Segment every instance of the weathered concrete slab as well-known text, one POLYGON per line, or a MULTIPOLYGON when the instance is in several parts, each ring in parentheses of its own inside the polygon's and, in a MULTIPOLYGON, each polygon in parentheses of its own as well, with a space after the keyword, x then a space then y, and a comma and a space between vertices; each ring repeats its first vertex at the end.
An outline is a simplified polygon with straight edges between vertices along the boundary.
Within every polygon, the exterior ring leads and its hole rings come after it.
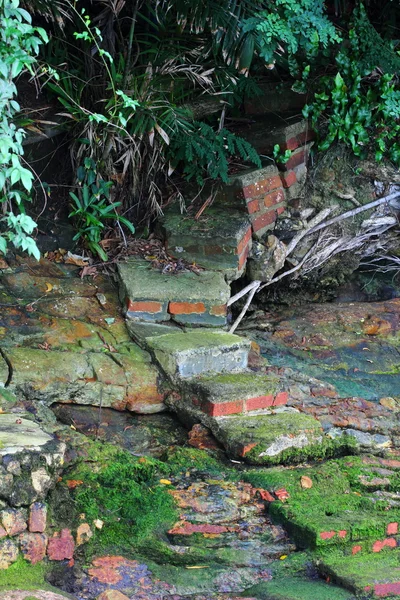
POLYGON ((250 342, 238 336, 220 331, 206 330, 196 330, 187 334, 183 333, 169 334, 148 338, 147 342, 157 361, 167 375, 174 379, 194 377, 206 373, 219 373, 235 371, 239 371, 247 367, 248 355, 250 348, 250 342))
POLYGON ((227 218, 226 208, 208 208, 206 214, 198 219, 191 218, 173 210, 167 212, 162 222, 163 231, 168 249, 172 256, 188 260, 206 268, 221 271, 231 280, 237 279, 244 271, 248 253, 251 247, 251 230, 249 218, 243 207, 243 211, 231 207, 227 218))
POLYGON ((180 323, 207 326, 223 326, 226 322, 226 304, 230 296, 230 286, 226 283, 223 273, 207 271, 196 273, 189 271, 176 274, 164 274, 153 268, 149 262, 141 259, 131 259, 127 262, 118 264, 118 270, 120 281, 120 297, 123 304, 128 318, 140 321, 161 322, 167 321, 171 318, 180 323))
POLYGON ((185 397, 188 401, 200 407, 202 411, 211 416, 220 416, 257 410, 285 404, 287 400, 287 395, 280 386, 279 378, 275 375, 250 372, 233 373, 211 376, 205 376, 190 380, 189 384, 185 386, 186 390, 185 397))

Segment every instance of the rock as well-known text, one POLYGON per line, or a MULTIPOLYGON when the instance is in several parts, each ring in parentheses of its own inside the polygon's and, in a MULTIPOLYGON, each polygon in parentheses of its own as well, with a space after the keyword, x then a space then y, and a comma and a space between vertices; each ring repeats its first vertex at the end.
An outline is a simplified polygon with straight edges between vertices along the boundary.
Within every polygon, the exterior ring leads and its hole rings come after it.
POLYGON ((39 497, 44 497, 51 486, 52 482, 51 478, 44 467, 32 472, 31 475, 32 484, 34 489, 37 493, 39 497))
POLYGON ((0 516, 3 526, 9 536, 15 536, 21 533, 27 529, 27 515, 25 510, 11 509, 8 509, 1 511, 0 516))
POLYGON ((53 537, 48 540, 47 553, 49 560, 61 561, 66 559, 71 560, 73 557, 75 546, 74 540, 69 529, 64 529, 60 532, 55 533, 53 537))
POLYGON ((43 500, 49 489, 56 483, 63 463, 66 447, 64 443, 55 439, 50 435, 44 432, 36 422, 10 414, 0 414, 0 459, 4 463, 0 465, 0 497, 13 507, 27 506, 38 500, 43 500), (10 467, 13 473, 7 472, 10 467))
POLYGON ((123 594, 117 590, 113 590, 111 589, 103 592, 98 596, 96 600, 129 600, 129 598, 124 594, 123 594))
POLYGON ((195 424, 189 432, 188 435, 188 442, 190 446, 200 449, 218 449, 221 447, 212 435, 209 429, 200 424, 195 424))
POLYGON ((13 563, 17 560, 18 556, 18 548, 14 541, 8 539, 0 542, 0 570, 6 569, 13 563))
POLYGON ((45 558, 48 539, 46 535, 39 533, 22 533, 19 538, 20 542, 21 551, 25 559, 29 561, 31 564, 35 564, 39 562, 45 558))
POLYGON ((273 235, 267 237, 267 242, 265 245, 259 242, 254 242, 248 261, 247 272, 249 279, 254 281, 257 280, 264 282, 270 281, 273 277, 284 265, 286 258, 286 246, 273 235))
POLYGON ((76 545, 79 546, 83 544, 88 542, 93 535, 93 533, 88 523, 83 523, 78 526, 76 536, 76 545))
POLYGON ((42 503, 37 502, 32 504, 30 508, 29 521, 29 532, 43 533, 46 529, 47 513, 47 509, 46 505, 42 503))

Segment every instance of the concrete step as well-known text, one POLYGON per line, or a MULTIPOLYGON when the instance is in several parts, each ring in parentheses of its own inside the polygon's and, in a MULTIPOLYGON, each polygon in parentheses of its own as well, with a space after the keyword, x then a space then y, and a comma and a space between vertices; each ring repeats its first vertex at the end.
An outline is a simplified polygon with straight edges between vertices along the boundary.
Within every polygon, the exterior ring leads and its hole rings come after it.
POLYGON ((281 388, 279 378, 275 375, 250 372, 233 373, 195 378, 189 381, 185 388, 185 398, 194 405, 198 407, 207 415, 215 417, 246 412, 285 405, 289 395, 281 388))
POLYGON ((182 215, 174 209, 166 212, 165 216, 162 222, 162 230, 169 253, 176 258, 183 258, 206 268, 223 272, 229 280, 235 280, 243 274, 252 242, 252 235, 249 217, 244 204, 240 210, 230 206, 228 219, 226 207, 214 207, 208 208, 204 216, 197 219, 182 215))
POLYGON ((196 273, 189 271, 176 274, 164 274, 155 268, 147 261, 141 259, 131 258, 127 262, 118 264, 118 271, 120 282, 120 298, 125 308, 126 317, 130 320, 158 323, 164 323, 172 320, 182 325, 210 327, 222 327, 226 325, 227 319, 227 302, 230 297, 230 288, 221 272, 203 271, 196 273))
POLYGON ((161 368, 172 380, 187 379, 206 374, 228 373, 234 371, 238 372, 247 368, 248 356, 251 345, 249 341, 238 336, 221 331, 202 329, 196 329, 189 333, 182 332, 176 333, 168 333, 146 338, 146 344, 161 368))

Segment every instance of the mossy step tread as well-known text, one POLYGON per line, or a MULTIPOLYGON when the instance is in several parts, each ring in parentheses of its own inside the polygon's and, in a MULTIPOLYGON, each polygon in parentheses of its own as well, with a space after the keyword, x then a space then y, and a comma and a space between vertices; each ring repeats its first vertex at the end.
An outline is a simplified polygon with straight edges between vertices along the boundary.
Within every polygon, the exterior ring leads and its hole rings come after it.
POLYGON ((362 554, 354 556, 344 556, 337 553, 330 554, 317 560, 317 566, 320 572, 325 576, 330 576, 336 582, 357 594, 365 593, 374 594, 379 597, 400 597, 400 549, 395 549, 391 551, 382 552, 378 554, 362 554))
POLYGON ((161 223, 166 232, 169 241, 171 245, 183 238, 190 238, 190 243, 193 247, 196 242, 196 238, 204 242, 209 241, 213 243, 223 240, 224 245, 231 245, 235 247, 249 227, 250 224, 248 216, 245 211, 240 211, 230 210, 228 219, 225 209, 215 208, 207 209, 207 221, 187 218, 183 218, 181 214, 173 210, 167 212, 161 223))
POLYGON ((365 455, 361 457, 349 456, 308 467, 299 467, 295 469, 262 469, 248 472, 245 477, 253 486, 271 490, 282 488, 287 490, 289 497, 285 503, 276 501, 271 504, 269 509, 272 517, 286 527, 299 547, 310 547, 339 546, 369 553, 386 546, 394 545, 400 522, 400 507, 395 503, 399 486, 398 460, 384 459, 365 455), (382 469, 390 481, 391 491, 383 494, 379 487, 382 469), (363 480, 369 473, 377 485, 369 489, 364 489, 363 480), (311 487, 302 487, 304 478, 311 482, 311 487))
POLYGON ((195 378, 190 381, 190 386, 193 392, 200 394, 205 399, 211 400, 215 403, 223 403, 237 399, 244 400, 260 396, 275 395, 279 390, 279 377, 272 374, 260 374, 249 371, 244 373, 228 373, 195 378))
POLYGON ((202 331, 197 330, 186 334, 182 332, 176 333, 170 333, 159 336, 155 336, 148 338, 148 343, 152 348, 173 353, 197 352, 201 353, 205 351, 215 350, 219 347, 226 350, 240 348, 245 348, 250 349, 251 345, 249 341, 239 336, 221 331, 212 331, 208 330, 202 331))
POLYGON ((151 266, 149 262, 142 259, 129 259, 128 261, 117 265, 122 288, 124 295, 132 301, 183 302, 203 302, 218 305, 226 304, 230 296, 230 288, 225 279, 223 273, 215 271, 200 271, 196 273, 189 271, 183 271, 178 274, 164 274, 151 266))

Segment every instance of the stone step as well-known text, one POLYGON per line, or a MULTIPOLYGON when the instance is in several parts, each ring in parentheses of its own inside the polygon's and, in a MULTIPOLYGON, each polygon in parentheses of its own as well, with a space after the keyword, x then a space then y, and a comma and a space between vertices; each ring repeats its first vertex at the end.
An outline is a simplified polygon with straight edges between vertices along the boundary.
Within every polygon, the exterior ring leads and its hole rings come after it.
POLYGON ((280 388, 278 376, 271 374, 258 374, 250 371, 243 373, 234 373, 196 378, 190 381, 185 387, 185 398, 195 406, 199 407, 205 414, 214 417, 229 415, 285 405, 288 399, 288 394, 280 388))
POLYGON ((120 283, 120 298, 125 308, 126 318, 138 321, 162 323, 172 320, 183 325, 222 327, 227 323, 227 302, 230 297, 230 288, 221 272, 203 271, 196 273, 189 271, 184 271, 178 274, 164 274, 152 267, 148 261, 132 258, 126 262, 117 264, 120 283))
POLYGON ((221 331, 198 329, 189 333, 179 332, 153 336, 146 339, 147 346, 162 369, 172 380, 186 379, 205 374, 213 374, 236 371, 241 371, 247 368, 248 356, 251 345, 249 341, 238 336, 221 331))
POLYGON ((175 210, 167 211, 162 222, 162 230, 169 253, 176 258, 182 258, 195 263, 208 269, 222 271, 229 280, 235 280, 243 274, 252 242, 252 233, 249 219, 244 206, 239 210, 230 205, 229 219, 227 215, 226 207, 212 207, 207 210, 205 215, 198 219, 182 215, 175 210))
POLYGON ((393 598, 400 597, 400 571, 399 567, 400 553, 400 549, 378 555, 358 555, 349 560, 349 556, 339 555, 334 553, 325 556, 317 561, 317 567, 323 575, 338 583, 357 595, 382 598, 393 598))

